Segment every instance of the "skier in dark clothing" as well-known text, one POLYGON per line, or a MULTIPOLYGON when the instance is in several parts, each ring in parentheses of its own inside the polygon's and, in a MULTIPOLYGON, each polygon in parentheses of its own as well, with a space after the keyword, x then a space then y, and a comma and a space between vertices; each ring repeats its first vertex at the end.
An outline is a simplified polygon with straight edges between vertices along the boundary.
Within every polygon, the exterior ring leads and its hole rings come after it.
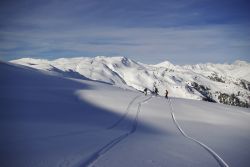
POLYGON ((147 94, 147 88, 145 88, 144 91, 145 97, 147 94))
POLYGON ((155 85, 154 90, 155 95, 158 95, 158 91, 159 92, 156 86, 155 85))
POLYGON ((168 90, 166 88, 165 97, 166 98, 168 99, 168 90))

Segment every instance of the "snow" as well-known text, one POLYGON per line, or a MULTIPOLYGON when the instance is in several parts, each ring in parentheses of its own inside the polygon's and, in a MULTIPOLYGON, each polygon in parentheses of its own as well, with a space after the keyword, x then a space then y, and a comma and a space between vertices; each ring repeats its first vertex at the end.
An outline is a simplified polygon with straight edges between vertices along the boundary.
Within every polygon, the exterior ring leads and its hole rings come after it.
POLYGON ((229 95, 235 94, 241 102, 249 104, 250 106, 250 88, 244 88, 241 83, 242 81, 247 82, 250 86, 250 64, 243 61, 237 61, 230 65, 228 64, 213 64, 209 63, 205 64, 189 65, 182 66, 174 65, 168 61, 163 62, 155 65, 149 65, 137 62, 136 62, 125 57, 104 57, 101 56, 93 58, 84 57, 70 58, 62 58, 50 61, 46 60, 26 58, 11 61, 11 62, 31 67, 36 69, 48 71, 51 73, 61 74, 63 76, 68 76, 73 77, 72 73, 78 78, 84 77, 93 80, 101 81, 109 83, 118 87, 129 89, 133 88, 142 91, 146 88, 152 91, 155 84, 158 87, 160 96, 164 96, 165 90, 167 89, 170 95, 174 97, 198 100, 206 99, 209 98, 216 102, 220 103, 219 95, 225 93, 229 95), (202 92, 193 87, 192 83, 194 82, 207 88, 206 92, 202 92), (222 80, 220 82, 217 78, 222 80))
MULTIPOLYGON (((46 71, 41 71, 25 66, 8 63, 0 62, 0 104, 1 108, 0 115, 0 135, 0 166, 7 167, 35 167, 95 166, 110 167, 167 166, 202 166, 206 167, 217 166, 247 167, 250 163, 250 113, 249 109, 220 104, 172 97, 168 100, 159 96, 145 95, 128 87, 119 88, 107 83, 93 81, 86 78, 79 79, 67 77, 46 71)), ((124 62, 127 66, 133 64, 128 60, 124 62)), ((49 67, 45 62, 44 66, 49 67)))

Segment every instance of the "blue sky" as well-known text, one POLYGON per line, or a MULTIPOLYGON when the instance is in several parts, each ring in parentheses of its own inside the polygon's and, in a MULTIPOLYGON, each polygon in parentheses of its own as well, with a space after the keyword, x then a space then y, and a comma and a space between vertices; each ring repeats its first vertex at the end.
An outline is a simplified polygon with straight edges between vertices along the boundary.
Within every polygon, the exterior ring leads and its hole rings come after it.
POLYGON ((248 1, 244 0, 69 0, 21 0, 2 0, 0 3, 0 60, 9 60, 24 57, 29 57, 51 59, 62 57, 95 56, 125 56, 141 62, 154 64, 166 60, 176 64, 190 64, 210 62, 217 63, 221 63, 226 62, 230 63, 238 59, 250 62, 250 5, 248 1))

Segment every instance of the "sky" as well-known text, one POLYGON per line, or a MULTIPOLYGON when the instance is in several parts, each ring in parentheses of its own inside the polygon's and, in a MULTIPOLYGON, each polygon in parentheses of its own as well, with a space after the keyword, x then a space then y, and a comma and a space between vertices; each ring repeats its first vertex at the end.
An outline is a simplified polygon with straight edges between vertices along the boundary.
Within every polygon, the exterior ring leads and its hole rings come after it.
POLYGON ((47 59, 54 59, 62 57, 75 57, 84 56, 88 57, 101 56, 124 56, 144 63, 153 64, 167 60, 176 64, 191 64, 211 62, 212 63, 231 63, 237 60, 244 60, 250 62, 250 3, 246 0, 35 0, 1 0, 0 5, 0 60, 7 61, 20 58, 27 57, 47 59))

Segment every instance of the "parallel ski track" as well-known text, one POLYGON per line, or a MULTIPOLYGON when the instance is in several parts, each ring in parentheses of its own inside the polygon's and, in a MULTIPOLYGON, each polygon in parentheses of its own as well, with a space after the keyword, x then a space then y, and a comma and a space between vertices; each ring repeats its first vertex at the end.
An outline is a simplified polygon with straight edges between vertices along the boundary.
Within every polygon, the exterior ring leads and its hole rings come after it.
POLYGON ((191 137, 185 133, 176 119, 175 114, 174 116, 174 111, 173 106, 171 100, 172 99, 169 99, 169 103, 172 117, 174 123, 183 136, 188 139, 196 143, 202 147, 209 153, 211 154, 221 167, 229 167, 229 166, 217 153, 208 146, 203 143, 200 141, 196 139, 191 137))
MULTIPOLYGON (((126 138, 130 135, 134 133, 137 129, 139 116, 141 110, 141 106, 142 104, 147 102, 148 101, 153 97, 151 95, 150 97, 140 102, 139 102, 137 110, 136 115, 133 121, 132 128, 127 132, 123 134, 116 138, 115 138, 102 147, 97 151, 94 153, 86 160, 79 166, 85 167, 89 167, 93 166, 96 161, 106 153, 116 145, 126 138)), ((133 103, 132 101, 128 107, 129 109, 130 107, 133 103)), ((117 125, 124 119, 124 118, 120 121, 119 120, 117 125)), ((137 96, 133 101, 138 98, 137 96)), ((129 112, 128 110, 127 112, 129 112)))
POLYGON ((120 124, 120 122, 122 122, 127 116, 130 110, 130 108, 135 101, 137 99, 143 95, 138 95, 132 99, 132 102, 131 100, 127 107, 124 114, 122 115, 120 119, 115 122, 114 124, 107 128, 108 129, 112 129, 116 127, 116 126, 120 124))
MULTIPOLYGON (((42 137, 35 137, 31 139, 28 139, 31 141, 48 140, 53 138, 64 137, 76 135, 82 135, 88 133, 92 133, 101 132, 101 131, 114 129, 116 127, 125 119, 128 114, 130 110, 131 105, 132 106, 136 99, 137 99, 143 95, 138 95, 132 99, 128 105, 125 111, 125 112, 115 123, 108 127, 104 129, 97 129, 85 130, 77 131, 66 133, 61 134, 53 135, 42 137)), ((21 140, 23 139, 19 140, 18 142, 25 142, 29 141, 26 139, 21 140)))

